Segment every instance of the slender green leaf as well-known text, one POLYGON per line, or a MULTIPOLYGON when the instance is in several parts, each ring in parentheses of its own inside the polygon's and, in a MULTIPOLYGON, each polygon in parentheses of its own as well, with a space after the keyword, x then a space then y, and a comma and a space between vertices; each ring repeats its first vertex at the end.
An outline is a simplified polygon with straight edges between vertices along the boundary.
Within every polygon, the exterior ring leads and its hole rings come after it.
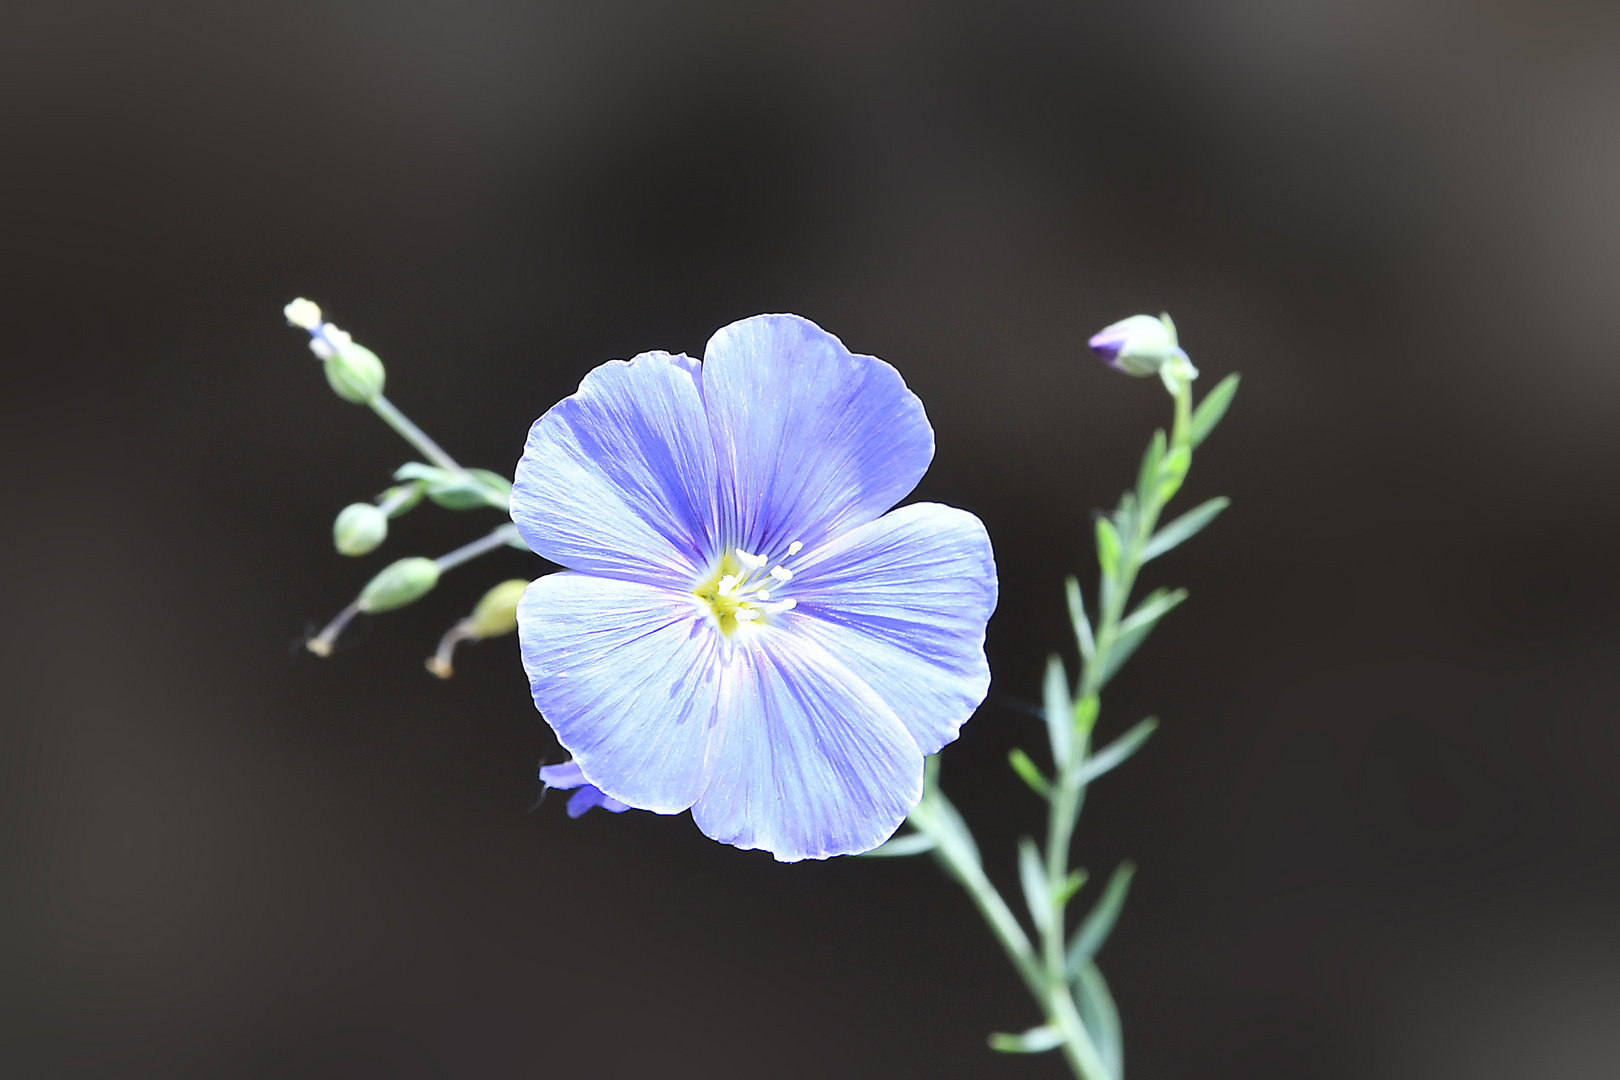
POLYGON ((1122 622, 1106 663, 1096 682, 1096 689, 1100 691, 1140 645, 1159 618, 1185 599, 1185 589, 1168 594, 1163 590, 1155 590, 1131 616, 1122 622), (1168 599, 1169 603, 1161 608, 1160 603, 1168 599), (1150 613, 1152 618, 1138 618, 1150 613))
POLYGON ((1222 495, 1209 500, 1192 509, 1157 531, 1144 547, 1141 554, 1141 562, 1146 562, 1172 549, 1198 533, 1231 504, 1230 500, 1222 495))
POLYGON ((1060 907, 1067 904, 1070 899, 1083 888, 1088 878, 1087 871, 1078 868, 1070 871, 1061 889, 1059 889, 1055 898, 1060 907))
POLYGON ((1136 865, 1128 861, 1120 864, 1105 886, 1102 894, 1074 934, 1068 947, 1065 967, 1068 978, 1072 981, 1078 980, 1085 965, 1090 964, 1106 941, 1116 923, 1126 898, 1136 865))
POLYGON ((981 857, 971 832, 955 807, 937 786, 937 782, 930 783, 925 772, 925 795, 908 816, 908 821, 920 832, 926 833, 935 839, 944 865, 949 868, 958 863, 982 868, 981 857))
POLYGON ((1078 783, 1082 786, 1091 782, 1124 762, 1141 747, 1157 727, 1157 718, 1149 717, 1135 725, 1106 747, 1087 758, 1078 772, 1078 783))
POLYGON ((1118 1012, 1104 978, 1095 964, 1087 964, 1081 969, 1077 982, 1077 1003, 1083 1024, 1090 1035, 1104 1066, 1113 1080, 1121 1080, 1123 1068, 1122 1039, 1118 1012))
POLYGON ((1184 589, 1169 591, 1158 589, 1145 598, 1130 615, 1120 623, 1119 632, 1121 636, 1143 627, 1150 627, 1185 600, 1188 592, 1184 589))
POLYGON ((1028 909, 1036 929, 1043 934, 1051 927, 1052 917, 1051 891, 1039 851, 1031 837, 1022 837, 1019 844, 1019 874, 1028 909))
POLYGON ((1100 701, 1094 693, 1076 701, 1074 705, 1074 715, 1075 733, 1083 742, 1088 738, 1095 724, 1100 708, 1100 701))
POLYGON ((1186 445, 1177 445, 1165 457, 1160 468, 1160 477, 1157 494, 1158 505, 1166 504, 1180 488, 1191 465, 1191 449, 1186 445))
POLYGON ((1009 751, 1009 763, 1014 770, 1036 793, 1049 800, 1051 796, 1051 788, 1050 783, 1026 752, 1016 747, 1009 751))
POLYGON ((1235 373, 1228 376, 1215 386, 1197 406, 1192 417, 1190 438, 1192 446, 1196 447, 1206 439, 1225 414, 1238 388, 1240 377, 1235 373))
POLYGON ((994 1050, 1006 1053, 1038 1053, 1055 1049, 1063 1044, 1063 1036, 1059 1031, 1051 1027, 1043 1025, 1031 1029, 1021 1034, 994 1033, 989 1036, 989 1045, 994 1050))
POLYGON ((1072 575, 1065 580, 1065 586, 1069 612, 1079 650, 1084 661, 1089 663, 1095 652, 1093 631, 1085 609, 1083 596, 1078 580, 1072 575))
POLYGON ((921 832, 913 832, 903 835, 897 835, 872 850, 862 853, 866 857, 898 857, 922 854, 933 850, 937 845, 936 838, 921 832))
POLYGON ((1159 477, 1159 472, 1168 445, 1163 429, 1156 431, 1144 455, 1139 471, 1137 486, 1137 499, 1140 504, 1145 505, 1151 500, 1159 477))
POLYGON ((1120 539, 1113 523, 1105 516, 1099 516, 1096 520, 1096 538, 1098 562, 1103 574, 1110 579, 1116 576, 1121 545, 1120 539))
POLYGON ((1066 768, 1073 754, 1072 704, 1067 676, 1061 659, 1054 654, 1049 657, 1043 689, 1044 716, 1048 729, 1054 763, 1059 772, 1066 768))

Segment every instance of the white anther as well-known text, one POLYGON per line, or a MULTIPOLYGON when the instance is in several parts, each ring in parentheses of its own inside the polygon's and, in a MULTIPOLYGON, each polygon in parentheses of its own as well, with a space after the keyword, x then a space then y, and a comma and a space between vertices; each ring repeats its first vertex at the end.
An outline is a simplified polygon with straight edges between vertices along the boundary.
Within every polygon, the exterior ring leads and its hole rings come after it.
POLYGON ((760 611, 751 609, 743 609, 735 612, 734 618, 739 622, 746 622, 755 620, 760 617, 760 611))
POLYGON ((718 585, 718 592, 722 595, 729 595, 734 592, 738 583, 738 578, 734 575, 725 575, 720 578, 718 585))
POLYGON ((335 350, 325 341, 318 337, 310 339, 309 346, 310 350, 320 359, 324 361, 329 359, 335 354, 335 350))
POLYGON ((770 601, 770 592, 765 589, 761 588, 756 590, 756 594, 760 600, 766 601, 770 601))
POLYGON ((321 323, 321 310, 315 303, 303 298, 298 298, 284 307, 284 313, 289 323, 312 332, 321 323))
POLYGON ((796 607, 796 600, 792 598, 788 598, 769 606, 768 610, 773 614, 784 612, 792 610, 796 607))
POLYGON ((751 554, 738 547, 735 552, 739 560, 747 567, 752 570, 762 568, 767 561, 765 556, 751 554))
POLYGON ((787 552, 788 558, 796 554, 803 549, 803 542, 795 541, 789 544, 787 552))
POLYGON ((783 566, 779 565, 770 570, 770 575, 778 581, 785 583, 791 580, 793 576, 792 571, 783 566))

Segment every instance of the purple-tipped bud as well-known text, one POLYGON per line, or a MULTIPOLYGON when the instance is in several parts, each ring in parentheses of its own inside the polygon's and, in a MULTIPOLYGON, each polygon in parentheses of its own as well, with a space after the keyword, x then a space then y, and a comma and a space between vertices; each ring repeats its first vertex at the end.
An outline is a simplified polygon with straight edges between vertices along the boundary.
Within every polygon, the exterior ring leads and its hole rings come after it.
POLYGON ((1167 315, 1160 318, 1144 315, 1136 315, 1112 324, 1090 338, 1089 346, 1110 367, 1132 376, 1145 377, 1160 373, 1161 369, 1172 362, 1196 375, 1185 352, 1179 347, 1174 325, 1167 315))
POLYGON ((599 806, 613 813, 621 813, 629 809, 628 805, 608 796, 586 780, 582 770, 576 762, 570 761, 561 764, 541 767, 538 778, 549 788, 566 789, 577 789, 570 798, 566 808, 569 818, 578 818, 591 809, 599 806))

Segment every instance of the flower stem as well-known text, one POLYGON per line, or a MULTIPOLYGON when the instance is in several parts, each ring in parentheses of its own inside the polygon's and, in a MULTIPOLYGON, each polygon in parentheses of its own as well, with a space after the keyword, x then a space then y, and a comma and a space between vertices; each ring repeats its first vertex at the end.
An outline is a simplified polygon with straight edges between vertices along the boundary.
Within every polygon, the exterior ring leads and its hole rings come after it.
POLYGON ((447 570, 501 547, 509 545, 519 536, 516 525, 509 522, 497 527, 485 536, 441 556, 434 560, 440 571, 447 570))
POLYGON ((374 412, 433 464, 443 469, 456 473, 464 472, 463 468, 433 440, 407 417, 383 395, 378 394, 367 402, 374 412))

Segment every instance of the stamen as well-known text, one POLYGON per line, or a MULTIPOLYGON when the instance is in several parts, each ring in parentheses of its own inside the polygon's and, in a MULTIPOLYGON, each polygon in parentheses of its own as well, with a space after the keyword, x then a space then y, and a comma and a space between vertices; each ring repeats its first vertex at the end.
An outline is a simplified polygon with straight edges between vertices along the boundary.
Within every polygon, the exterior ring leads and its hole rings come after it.
POLYGON ((799 541, 795 541, 789 544, 787 554, 789 558, 802 550, 804 545, 799 541))
POLYGON ((735 592, 738 583, 738 579, 736 575, 725 575, 721 577, 718 586, 718 592, 722 595, 729 595, 735 592))
POLYGON ((771 593, 767 589, 761 588, 756 590, 757 595, 760 600, 769 601, 771 593))
POLYGON ((760 611, 752 609, 742 609, 734 612, 734 618, 739 622, 746 622, 755 620, 760 617, 760 611))
POLYGON ((792 610, 796 607, 796 600, 792 598, 788 598, 776 603, 768 605, 765 610, 771 614, 777 614, 792 610))
POLYGON ((750 569, 758 569, 764 566, 767 561, 766 556, 751 554, 740 548, 735 548, 735 552, 738 558, 744 565, 750 569))
POLYGON ((778 581, 785 583, 791 580, 793 576, 792 571, 783 566, 779 565, 770 570, 770 575, 778 581))

